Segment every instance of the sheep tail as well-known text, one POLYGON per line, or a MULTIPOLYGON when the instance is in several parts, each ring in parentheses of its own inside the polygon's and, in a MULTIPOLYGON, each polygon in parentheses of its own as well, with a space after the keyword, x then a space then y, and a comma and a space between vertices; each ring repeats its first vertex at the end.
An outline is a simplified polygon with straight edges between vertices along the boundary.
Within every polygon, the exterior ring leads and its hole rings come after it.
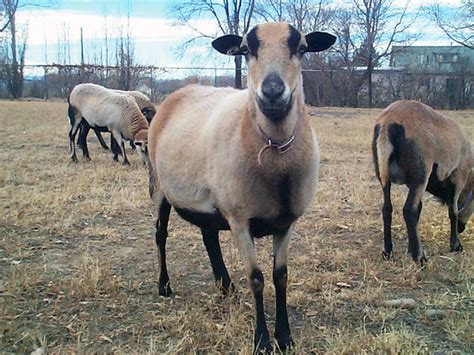
POLYGON ((376 124, 374 132, 373 150, 374 156, 374 161, 378 179, 383 187, 389 182, 389 159, 392 153, 394 148, 387 134, 387 125, 376 124))

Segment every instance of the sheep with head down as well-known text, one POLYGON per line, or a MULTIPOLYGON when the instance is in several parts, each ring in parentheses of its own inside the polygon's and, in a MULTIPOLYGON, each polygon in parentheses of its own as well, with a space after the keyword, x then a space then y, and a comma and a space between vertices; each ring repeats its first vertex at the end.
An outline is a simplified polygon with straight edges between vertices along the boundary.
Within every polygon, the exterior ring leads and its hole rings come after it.
POLYGON ((303 53, 324 51, 334 43, 336 37, 323 32, 315 32, 305 35, 287 23, 265 23, 255 27, 244 36, 226 35, 213 41, 213 47, 219 52, 229 55, 244 55, 248 65, 248 89, 242 90, 191 85, 176 91, 163 102, 151 124, 148 134, 150 193, 157 206, 156 239, 160 263, 159 295, 170 296, 171 291, 167 269, 165 248, 169 215, 172 205, 182 218, 200 227, 215 278, 225 295, 233 287, 221 254, 218 237, 219 230, 230 230, 240 252, 255 302, 256 318, 254 344, 257 349, 271 351, 272 347, 265 318, 263 298, 264 276, 258 264, 253 239, 273 234, 274 260, 273 279, 276 290, 276 311, 275 336, 280 349, 286 349, 292 342, 286 306, 288 246, 297 220, 308 206, 313 197, 318 180, 319 152, 316 136, 305 109, 301 66, 303 53))
MULTIPOLYGON (((72 161, 77 162, 74 140, 82 120, 85 120, 89 126, 104 128, 111 132, 117 142, 123 157, 123 164, 129 164, 124 147, 124 139, 132 141, 137 133, 148 128, 148 123, 141 112, 134 98, 128 95, 117 93, 98 85, 92 84, 79 84, 74 87, 68 98, 68 114, 71 124, 71 128, 69 134, 69 141, 72 161)), ((90 160, 86 142, 84 142, 83 151, 84 156, 90 160)), ((117 153, 113 158, 117 160, 117 153)))
POLYGON ((416 101, 402 100, 391 104, 382 113, 375 124, 372 147, 376 175, 383 189, 383 199, 384 246, 383 257, 390 258, 392 254, 392 240, 391 233, 392 207, 390 193, 392 183, 407 185, 409 190, 403 210, 403 214, 408 232, 408 251, 415 262, 425 262, 426 258, 417 229, 422 207, 422 196, 426 190, 448 206, 451 225, 450 242, 451 251, 461 251, 462 247, 457 234, 463 232, 473 210, 474 170, 474 157, 471 145, 464 131, 456 122, 443 116, 428 106, 416 101))
MULTIPOLYGON (((92 88, 98 86, 110 91, 133 97, 139 106, 140 110, 147 120, 149 124, 156 113, 156 108, 148 96, 139 91, 129 91, 109 89, 96 84, 89 83, 80 85, 90 85, 92 88)), ((78 139, 77 140, 78 145, 81 149, 85 145, 87 145, 87 136, 90 129, 92 128, 102 147, 107 150, 109 149, 100 132, 108 132, 107 127, 90 127, 86 120, 83 120, 80 126, 78 139)), ((112 135, 111 138, 111 148, 114 155, 116 158, 120 150, 112 135)), ((133 143, 129 142, 133 149, 134 148, 133 143)))

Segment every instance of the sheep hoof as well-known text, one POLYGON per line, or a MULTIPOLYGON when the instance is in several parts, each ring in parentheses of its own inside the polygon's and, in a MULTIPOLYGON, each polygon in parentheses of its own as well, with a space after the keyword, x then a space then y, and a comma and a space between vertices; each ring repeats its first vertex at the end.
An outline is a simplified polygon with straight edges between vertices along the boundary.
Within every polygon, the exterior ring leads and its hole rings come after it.
POLYGON ((457 242, 459 243, 455 246, 451 246, 451 247, 450 251, 453 252, 461 252, 463 251, 463 247, 462 247, 461 243, 457 242))
POLYGON ((78 158, 76 156, 72 156, 71 159, 72 162, 77 163, 78 163, 78 158))
POLYGON ((391 252, 387 253, 386 251, 382 251, 382 258, 385 260, 392 260, 393 258, 393 253, 391 252))
POLYGON ((275 333, 275 338, 276 338, 279 349, 282 352, 284 352, 294 346, 294 342, 292 338, 291 333, 288 332, 287 334, 278 336, 275 333))
POLYGON ((130 163, 127 161, 123 161, 122 165, 126 166, 130 166, 130 163))
POLYGON ((169 285, 170 284, 165 284, 167 285, 159 285, 159 294, 160 296, 169 297, 173 294, 172 290, 169 285))
POLYGON ((222 296, 225 297, 229 297, 235 294, 235 287, 233 283, 231 281, 227 286, 223 285, 219 286, 220 291, 222 296))
POLYGON ((273 348, 271 343, 269 339, 260 339, 262 340, 255 344, 255 347, 254 354, 269 354, 273 352, 273 348))

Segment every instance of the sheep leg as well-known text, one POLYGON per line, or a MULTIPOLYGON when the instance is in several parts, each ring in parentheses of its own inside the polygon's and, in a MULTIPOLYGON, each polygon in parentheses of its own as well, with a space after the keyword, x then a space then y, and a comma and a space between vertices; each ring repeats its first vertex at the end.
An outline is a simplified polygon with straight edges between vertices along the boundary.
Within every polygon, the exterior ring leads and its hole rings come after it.
POLYGON ((427 181, 421 185, 417 184, 410 185, 408 195, 403 210, 403 214, 408 233, 408 252, 412 257, 415 262, 419 262, 423 265, 427 260, 422 248, 421 241, 417 231, 417 227, 419 216, 419 211, 421 211, 420 204, 423 193, 426 187, 427 181))
POLYGON ((75 136, 81 123, 82 118, 78 111, 75 107, 70 104, 69 103, 68 110, 68 116, 70 120, 71 127, 68 135, 69 139, 69 145, 71 157, 72 162, 78 162, 78 161, 75 150, 75 136))
POLYGON ((159 295, 167 297, 171 296, 172 292, 170 286, 166 263, 166 241, 168 234, 167 228, 168 224, 171 207, 167 199, 163 197, 160 204, 158 208, 158 217, 156 223, 156 230, 155 239, 158 251, 158 257, 160 265, 159 284, 159 295))
POLYGON ((90 160, 89 151, 88 152, 87 141, 87 136, 89 131, 91 127, 87 122, 86 120, 82 119, 82 121, 80 127, 78 141, 78 146, 82 148, 83 153, 83 157, 89 160, 90 160))
POLYGON ((274 256, 273 273, 273 279, 275 287, 276 299, 276 311, 275 334, 276 340, 281 351, 285 351, 286 349, 294 344, 289 326, 287 310, 286 296, 288 278, 287 261, 289 243, 293 232, 293 224, 284 235, 273 235, 273 252, 274 256))
POLYGON ((82 149, 82 143, 81 138, 83 134, 84 126, 83 127, 83 122, 81 122, 79 129, 79 135, 77 139, 77 143, 76 141, 78 147, 82 149))
POLYGON ((118 155, 122 153, 121 152, 117 142, 114 138, 112 134, 111 136, 111 150, 113 154, 113 159, 114 161, 118 161, 118 155))
MULTIPOLYGON (((118 146, 122 154, 123 158, 123 165, 130 165, 130 164, 127 158, 124 146, 124 142, 120 133, 119 132, 114 130, 115 131, 112 131, 113 138, 117 141, 118 146)), ((116 157, 114 154, 114 161, 116 157)))
POLYGON ((231 217, 227 218, 234 238, 236 242, 242 259, 245 265, 246 272, 250 287, 254 298, 256 317, 256 326, 254 336, 254 344, 256 352, 265 352, 270 353, 273 349, 270 341, 269 334, 265 318, 263 298, 264 282, 263 274, 257 262, 256 252, 254 247, 253 240, 249 232, 248 222, 241 222, 237 221, 231 217))
POLYGON ((76 120, 71 128, 69 132, 69 141, 71 156, 71 160, 74 162, 78 162, 78 161, 75 148, 75 137, 76 135, 81 121, 80 120, 76 120))
POLYGON ((109 150, 109 148, 105 142, 102 136, 100 131, 99 130, 94 128, 94 132, 101 146, 104 150, 109 150))
POLYGON ((458 212, 457 201, 456 204, 453 200, 453 202, 449 203, 448 209, 449 211, 450 225, 451 230, 450 235, 450 248, 451 252, 460 252, 464 249, 463 248, 458 237, 458 232, 457 228, 458 224, 458 215, 457 210, 458 212))
POLYGON ((229 295, 229 288, 231 293, 234 291, 234 286, 229 276, 228 271, 224 262, 221 251, 219 240, 218 230, 208 229, 201 229, 205 246, 210 260, 215 280, 224 296, 229 295))
POLYGON ((393 247, 392 242, 391 228, 392 222, 392 212, 393 210, 391 200, 391 183, 389 182, 383 187, 383 191, 384 203, 382 209, 383 220, 384 226, 384 249, 382 255, 384 259, 390 259, 392 256, 392 251, 393 247))

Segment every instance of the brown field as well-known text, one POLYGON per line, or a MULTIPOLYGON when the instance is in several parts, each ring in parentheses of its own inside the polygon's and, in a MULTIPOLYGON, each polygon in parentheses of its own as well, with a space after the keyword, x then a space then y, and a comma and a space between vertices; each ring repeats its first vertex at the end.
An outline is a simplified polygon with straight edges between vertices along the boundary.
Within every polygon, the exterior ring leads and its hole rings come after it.
MULTIPOLYGON (((130 152, 131 168, 112 162, 111 154, 100 149, 94 136, 90 135, 91 162, 70 163, 68 154, 66 104, 55 102, 19 102, 1 101, 0 109, 0 352, 28 353, 40 348, 49 353, 70 352, 93 353, 218 352, 251 353, 253 332, 253 304, 236 248, 229 233, 221 233, 223 255, 238 290, 232 299, 221 299, 215 286, 209 262, 198 230, 172 214, 167 248, 170 279, 176 297, 168 299, 157 296, 157 260, 154 242, 154 208, 148 196, 146 171, 136 155, 130 152)), ((294 353, 301 353, 474 353, 473 335, 474 293, 474 226, 472 221, 461 237, 465 252, 458 254, 449 253, 447 209, 426 195, 419 228, 429 259, 427 267, 421 271, 406 254, 407 240, 401 211, 405 196, 405 187, 393 188, 395 260, 382 261, 381 190, 374 176, 370 150, 372 125, 380 110, 316 108, 312 112, 322 151, 320 183, 314 202, 298 224, 290 249, 288 303, 290 323, 296 343, 294 353), (417 302, 414 309, 388 308, 381 305, 385 299, 412 298, 417 302), (425 314, 430 309, 442 310, 444 317, 434 320, 425 314)), ((271 280, 271 242, 264 238, 255 242, 266 279, 265 300, 269 330, 273 330, 275 313, 274 290, 271 280)), ((474 134, 474 112, 445 112, 466 128, 472 141, 474 134)))

